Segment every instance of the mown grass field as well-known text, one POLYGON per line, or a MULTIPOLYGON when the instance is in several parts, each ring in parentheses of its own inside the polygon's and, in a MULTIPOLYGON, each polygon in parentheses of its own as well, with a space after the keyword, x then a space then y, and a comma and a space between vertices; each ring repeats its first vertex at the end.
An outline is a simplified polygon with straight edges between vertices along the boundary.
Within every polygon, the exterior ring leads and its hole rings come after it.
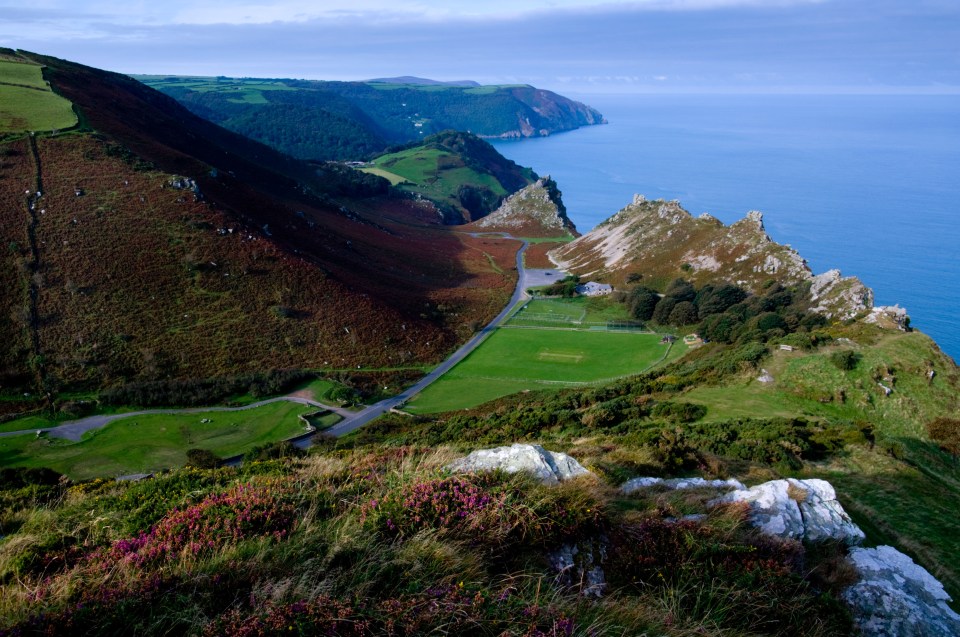
POLYGON ((69 101, 54 93, 43 79, 40 66, 9 61, 0 60, 0 133, 31 131, 45 131, 69 128, 77 124, 77 118, 69 101))
MULTIPOLYGON (((570 387, 640 373, 657 364, 667 353, 667 346, 660 344, 660 335, 592 331, 513 328, 500 328, 467 358, 412 401, 406 409, 413 413, 430 413, 469 408, 506 395, 528 390, 570 387)), ((668 356, 671 360, 683 354, 684 346, 675 343, 668 356)))
POLYGON ((533 324, 544 327, 573 327, 585 329, 605 327, 608 322, 614 322, 631 320, 624 305, 612 301, 607 297, 577 297, 568 299, 551 298, 543 299, 533 299, 512 315, 508 321, 507 325, 520 326, 533 324))
POLYGON ((174 415, 134 416, 114 422, 99 430, 91 431, 79 442, 43 436, 27 435, 0 439, 0 466, 48 467, 77 479, 157 471, 162 469, 181 466, 186 463, 186 451, 191 448, 204 448, 224 457, 243 453, 256 446, 289 438, 305 431, 297 416, 317 409, 294 403, 280 402, 249 410, 234 412, 210 412, 174 415), (204 419, 211 419, 211 423, 200 423, 204 419))

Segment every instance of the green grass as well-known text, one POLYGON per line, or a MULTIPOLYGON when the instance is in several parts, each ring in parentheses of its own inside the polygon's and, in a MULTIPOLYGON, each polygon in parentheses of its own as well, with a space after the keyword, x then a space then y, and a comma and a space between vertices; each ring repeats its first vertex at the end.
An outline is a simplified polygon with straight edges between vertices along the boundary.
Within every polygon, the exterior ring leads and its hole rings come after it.
MULTIPOLYGON (((525 390, 559 388, 584 384, 640 373, 658 363, 666 353, 667 347, 659 343, 659 335, 567 330, 521 329, 502 328, 498 330, 466 359, 412 401, 406 409, 414 413, 431 413, 472 407, 497 398, 525 390)), ((670 359, 682 354, 683 346, 674 346, 670 359)))
POLYGON ((0 466, 49 467, 76 479, 154 471, 183 465, 189 448, 208 449, 223 457, 244 453, 255 446, 292 437, 305 431, 297 416, 316 409, 294 403, 280 402, 249 410, 236 412, 212 412, 177 415, 136 416, 114 422, 101 429, 89 432, 79 443, 45 436, 28 435, 0 439, 0 466), (208 417, 212 422, 204 424, 199 421, 208 417))
POLYGON ((496 178, 489 174, 484 174, 462 165, 456 165, 461 160, 451 153, 440 149, 418 147, 395 153, 381 156, 374 161, 374 169, 365 169, 366 173, 378 169, 388 174, 376 173, 389 179, 399 178, 410 183, 399 183, 402 189, 420 194, 435 201, 446 201, 459 208, 458 189, 463 185, 480 186, 485 187, 499 196, 504 196, 508 194, 496 178))
POLYGON ((551 243, 568 243, 576 239, 573 235, 566 231, 564 236, 548 237, 519 237, 530 244, 551 243))
POLYGON ((378 167, 365 167, 360 169, 361 171, 370 174, 380 176, 390 181, 391 185, 396 186, 406 182, 407 179, 394 173, 378 167))
POLYGON ((950 377, 957 374, 925 335, 892 333, 883 335, 868 345, 841 344, 810 352, 776 352, 762 364, 776 380, 766 385, 755 381, 756 372, 719 386, 699 386, 682 394, 684 400, 708 407, 706 421, 724 421, 732 419, 782 417, 854 422, 871 426, 878 445, 869 452, 856 449, 825 466, 807 469, 809 475, 828 479, 841 495, 842 502, 868 534, 872 544, 890 543, 910 554, 938 577, 956 599, 960 590, 960 528, 953 513, 960 505, 960 465, 927 441, 924 424, 945 411, 956 410, 957 398, 950 377), (853 371, 841 371, 829 360, 832 352, 852 349, 862 356, 853 371), (876 379, 890 371, 895 377, 893 394, 884 397, 876 379), (925 375, 929 363, 937 366, 937 375, 931 382, 925 375))
POLYGON ((586 329, 604 327, 608 321, 624 321, 630 318, 624 305, 613 301, 608 297, 578 297, 569 299, 533 299, 512 315, 507 325, 532 325, 544 327, 560 326, 586 329))
POLYGON ((32 131, 45 131, 73 127, 78 121, 69 101, 53 93, 42 77, 40 66, 7 61, 0 61, 0 133, 32 131))

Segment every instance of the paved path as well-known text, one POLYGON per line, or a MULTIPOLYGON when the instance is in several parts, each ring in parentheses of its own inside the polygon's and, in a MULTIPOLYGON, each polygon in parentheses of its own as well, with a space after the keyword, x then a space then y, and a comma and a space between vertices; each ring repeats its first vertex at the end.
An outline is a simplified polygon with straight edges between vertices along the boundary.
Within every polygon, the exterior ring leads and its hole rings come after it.
MULTIPOLYGON (((56 427, 0 433, 0 437, 6 437, 30 434, 40 431, 56 437, 77 441, 88 431, 99 428, 120 419, 153 414, 182 414, 216 412, 232 412, 252 409, 268 404, 281 401, 295 402, 333 411, 344 419, 324 431, 326 435, 341 436, 354 431, 415 396, 465 358, 483 342, 507 317, 515 306, 527 296, 528 274, 523 261, 523 256, 529 242, 520 240, 522 244, 516 255, 516 264, 518 279, 514 293, 505 308, 488 324, 443 362, 417 383, 396 396, 385 399, 356 412, 334 407, 297 395, 277 397, 238 407, 211 407, 147 410, 107 415, 97 415, 64 423, 56 427)), ((309 447, 314 434, 310 432, 289 441, 301 448, 309 447)))
MULTIPOLYGON (((529 242, 523 241, 516 255, 516 264, 518 275, 517 286, 508 304, 496 317, 442 363, 417 383, 396 396, 388 398, 367 407, 361 411, 323 431, 326 435, 340 436, 350 433, 414 397, 469 355, 473 351, 505 320, 516 305, 527 296, 528 278, 523 262, 523 256, 529 242)), ((298 446, 305 447, 309 446, 309 440, 295 442, 298 446)))

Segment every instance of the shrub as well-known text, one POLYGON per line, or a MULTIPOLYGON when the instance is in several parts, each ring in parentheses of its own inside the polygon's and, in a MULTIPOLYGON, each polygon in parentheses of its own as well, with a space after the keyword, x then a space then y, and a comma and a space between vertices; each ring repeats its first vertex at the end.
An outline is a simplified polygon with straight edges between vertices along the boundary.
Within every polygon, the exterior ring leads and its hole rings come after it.
POLYGON ((929 436, 933 440, 943 449, 949 453, 956 456, 960 456, 960 419, 944 417, 938 417, 927 424, 927 431, 929 436))
POLYGON ((287 458, 296 458, 303 457, 307 455, 306 451, 295 446, 290 441, 281 441, 279 442, 267 443, 255 447, 246 453, 243 458, 245 462, 251 462, 275 460, 279 460, 287 458))
POLYGON ((830 356, 830 362, 839 369, 843 371, 849 371, 854 370, 862 357, 856 352, 852 350, 841 350, 832 353, 830 356))
POLYGON ((200 469, 214 469, 220 466, 222 462, 221 458, 208 449, 199 449, 195 448, 187 450, 186 455, 187 461, 187 465, 200 469))
POLYGON ((653 408, 652 413, 653 417, 661 418, 679 423, 690 423, 702 418, 707 414, 707 409, 704 405, 682 402, 675 402, 665 401, 659 403, 653 408))

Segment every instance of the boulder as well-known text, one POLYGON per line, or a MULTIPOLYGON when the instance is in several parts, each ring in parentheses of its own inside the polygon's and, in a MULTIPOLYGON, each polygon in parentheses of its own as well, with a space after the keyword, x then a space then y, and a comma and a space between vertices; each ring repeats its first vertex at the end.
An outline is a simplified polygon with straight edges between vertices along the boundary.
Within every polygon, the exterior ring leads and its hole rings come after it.
POLYGON ((557 572, 556 583, 566 588, 578 590, 582 596, 598 598, 603 595, 607 587, 603 565, 607 558, 608 539, 601 537, 591 538, 575 543, 566 543, 548 554, 548 559, 552 568, 557 572))
POLYGON ((781 537, 815 542, 832 539, 844 542, 849 545, 859 544, 864 538, 864 533, 852 521, 837 500, 833 487, 825 481, 817 479, 803 480, 790 479, 770 481, 745 490, 737 490, 714 500, 711 504, 738 502, 748 502, 751 509, 751 522, 765 533, 781 537))
POLYGON ((448 465, 447 469, 456 473, 468 473, 494 470, 499 469, 509 473, 524 471, 532 474, 544 484, 555 484, 590 472, 573 458, 563 453, 548 451, 538 445, 515 444, 508 446, 474 451, 464 458, 459 459, 448 465))
POLYGON ((850 551, 850 558, 861 579, 843 592, 843 596, 852 609, 854 620, 862 635, 869 637, 944 637, 960 635, 960 616, 946 605, 950 600, 941 583, 909 557, 888 545, 869 549, 855 548, 850 551))
POLYGON ((720 480, 708 480, 701 478, 685 478, 665 479, 653 477, 637 477, 626 482, 620 487, 621 493, 628 494, 643 488, 655 486, 660 486, 672 489, 683 489, 704 488, 723 489, 727 490, 734 489, 742 490, 747 489, 742 483, 734 479, 720 480))
POLYGON ((860 544, 866 538, 863 532, 848 516, 837 499, 835 491, 828 482, 818 479, 799 480, 789 479, 794 488, 794 494, 797 499, 805 530, 803 539, 813 542, 831 539, 844 541, 848 545, 860 544))

